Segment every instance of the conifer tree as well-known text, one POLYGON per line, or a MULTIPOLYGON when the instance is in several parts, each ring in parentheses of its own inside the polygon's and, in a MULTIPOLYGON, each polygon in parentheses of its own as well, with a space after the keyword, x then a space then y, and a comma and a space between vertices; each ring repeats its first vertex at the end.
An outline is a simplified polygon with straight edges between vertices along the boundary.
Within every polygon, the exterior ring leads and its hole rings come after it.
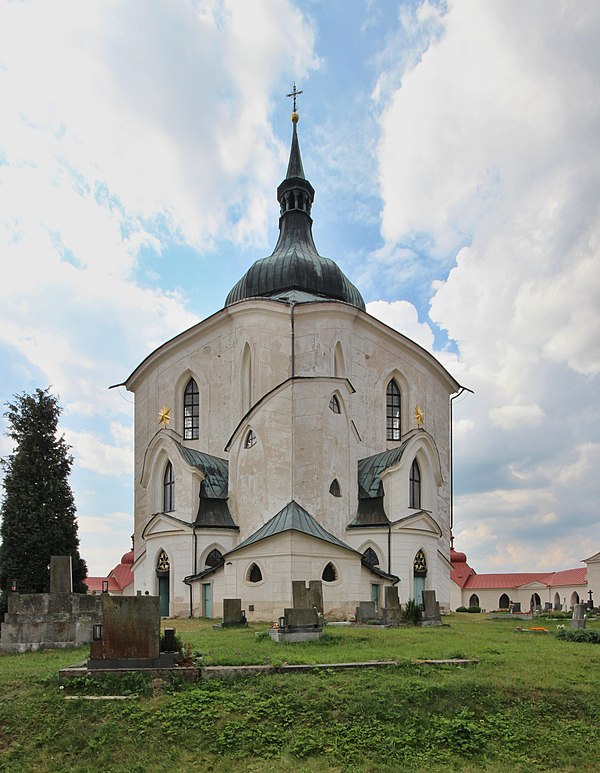
POLYGON ((61 410, 58 399, 46 390, 37 389, 34 394, 15 395, 15 403, 7 403, 8 435, 15 443, 14 451, 1 463, 4 470, 4 493, 1 508, 2 522, 0 526, 0 583, 5 607, 8 582, 14 578, 20 593, 49 592, 49 565, 51 555, 72 555, 73 591, 85 592, 83 581, 87 574, 86 563, 80 558, 74 497, 68 480, 73 461, 64 438, 56 433, 61 410))

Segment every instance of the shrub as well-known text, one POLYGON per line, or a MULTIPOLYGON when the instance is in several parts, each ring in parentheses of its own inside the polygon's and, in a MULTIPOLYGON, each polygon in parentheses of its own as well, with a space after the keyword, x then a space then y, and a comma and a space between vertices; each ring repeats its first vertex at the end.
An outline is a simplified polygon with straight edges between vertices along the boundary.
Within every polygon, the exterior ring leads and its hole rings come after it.
POLYGON ((413 599, 408 599, 402 614, 402 618, 404 622, 410 625, 416 625, 422 620, 422 613, 419 604, 413 599))
POLYGON ((571 629, 565 628, 557 631, 556 637, 561 640, 568 641, 591 643, 595 643, 600 644, 600 631, 596 630, 576 629, 571 629))
POLYGON ((473 606, 469 606, 467 610, 470 613, 479 613, 482 611, 481 610, 480 606, 475 606, 477 605, 473 606))
POLYGON ((467 607, 463 606, 458 606, 455 611, 458 612, 468 612, 468 611, 467 607))

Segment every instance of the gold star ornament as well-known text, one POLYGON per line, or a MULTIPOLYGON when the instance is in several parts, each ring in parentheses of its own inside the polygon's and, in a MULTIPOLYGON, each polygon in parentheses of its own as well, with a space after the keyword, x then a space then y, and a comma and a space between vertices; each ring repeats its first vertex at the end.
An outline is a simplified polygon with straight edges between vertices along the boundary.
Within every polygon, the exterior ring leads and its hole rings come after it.
POLYGON ((163 427, 167 427, 171 420, 171 410, 168 406, 163 406, 160 410, 158 415, 159 419, 159 424, 163 427))
POLYGON ((415 417, 417 424, 417 426, 420 430, 423 426, 424 420, 424 414, 423 409, 418 404, 415 408, 415 417))

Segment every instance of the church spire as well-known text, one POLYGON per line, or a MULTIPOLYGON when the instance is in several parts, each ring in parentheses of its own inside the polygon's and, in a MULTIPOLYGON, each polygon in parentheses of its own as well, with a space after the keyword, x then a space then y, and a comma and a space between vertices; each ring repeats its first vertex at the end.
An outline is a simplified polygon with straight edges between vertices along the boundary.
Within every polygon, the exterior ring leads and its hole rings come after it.
POLYGON ((302 91, 297 91, 294 82, 294 89, 288 96, 294 98, 294 110, 291 116, 293 130, 289 161, 286 176, 277 189, 277 199, 280 205, 279 236, 273 254, 255 262, 229 293, 225 302, 226 306, 245 299, 259 297, 268 297, 288 302, 292 299, 302 302, 331 299, 339 300, 365 310, 364 301, 357 288, 352 285, 334 261, 319 255, 313 239, 311 210, 315 195, 314 189, 305 176, 300 151, 297 128, 299 116, 296 110, 296 98, 302 91))

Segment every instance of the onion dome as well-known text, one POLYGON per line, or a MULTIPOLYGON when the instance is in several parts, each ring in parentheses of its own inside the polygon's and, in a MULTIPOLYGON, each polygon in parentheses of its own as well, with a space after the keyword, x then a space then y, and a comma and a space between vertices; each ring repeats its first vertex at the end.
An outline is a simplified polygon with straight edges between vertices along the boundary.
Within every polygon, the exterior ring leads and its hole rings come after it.
POLYGON ((266 297, 286 302, 309 302, 317 300, 339 300, 365 311, 365 303, 358 289, 352 284, 333 260, 320 256, 313 241, 311 211, 315 193, 314 189, 304 174, 297 132, 298 115, 294 110, 292 114, 293 132, 290 154, 286 177, 277 189, 277 198, 280 205, 279 238, 274 250, 270 256, 257 260, 230 291, 225 302, 226 307, 248 298, 266 297))
POLYGON ((453 548, 451 548, 450 553, 450 560, 452 564, 463 563, 467 563, 467 558, 465 553, 457 551, 453 548))

